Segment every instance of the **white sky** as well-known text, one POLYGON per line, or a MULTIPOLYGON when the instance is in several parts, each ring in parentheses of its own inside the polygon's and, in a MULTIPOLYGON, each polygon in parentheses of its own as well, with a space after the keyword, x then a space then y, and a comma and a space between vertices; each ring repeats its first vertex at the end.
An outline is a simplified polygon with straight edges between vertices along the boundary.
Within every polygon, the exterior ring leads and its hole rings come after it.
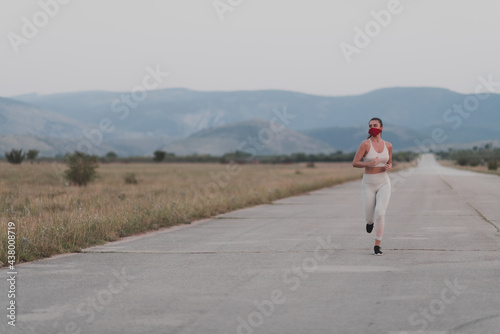
MULTIPOLYGON (((231 12, 226 12, 224 21, 220 20, 212 4, 214 0, 73 0, 59 7, 59 12, 26 44, 21 44, 16 55, 7 36, 11 32, 22 36, 23 16, 33 22, 33 16, 41 10, 39 0, 0 0, 0 97, 35 92, 43 94, 84 90, 128 91, 140 83, 146 74, 145 66, 158 66, 171 74, 159 88, 182 87, 199 90, 236 90, 281 89, 324 95, 358 94, 385 87, 400 86, 423 86, 442 87, 464 93, 471 93, 476 86, 478 76, 492 74, 500 82, 500 0, 400 0, 401 12, 393 15, 390 23, 348 64, 339 47, 341 42, 353 43, 355 26, 364 29, 366 23, 374 20, 369 11, 386 9, 390 0, 244 0, 231 12)), ((219 0, 226 3, 238 0, 219 0)), ((45 3, 57 0, 40 0, 45 3)))

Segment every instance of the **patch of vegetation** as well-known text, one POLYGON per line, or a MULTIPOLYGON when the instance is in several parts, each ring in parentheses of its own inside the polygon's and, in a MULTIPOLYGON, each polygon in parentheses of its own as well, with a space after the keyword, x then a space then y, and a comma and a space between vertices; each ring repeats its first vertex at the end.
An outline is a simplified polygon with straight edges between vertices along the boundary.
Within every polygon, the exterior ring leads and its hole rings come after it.
POLYGON ((135 176, 135 173, 128 173, 124 175, 124 180, 126 184, 137 184, 138 182, 135 176))
POLYGON ((443 152, 439 152, 435 154, 439 157, 444 160, 451 160, 460 166, 468 166, 472 167, 483 166, 488 166, 488 169, 492 170, 496 170, 498 167, 498 160, 500 160, 500 148, 492 148, 492 144, 487 144, 482 147, 475 147, 471 150, 450 150, 443 152), (497 167, 495 169, 495 162, 497 167))
MULTIPOLYGON (((54 167, 53 161, 40 161, 36 166, 31 164, 13 165, 4 162, 0 171, 0 221, 17 221, 17 240, 24 243, 16 246, 19 252, 17 261, 27 261, 62 253, 79 251, 84 248, 123 237, 164 227, 183 224, 238 209, 264 203, 361 178, 364 169, 353 168, 351 162, 335 163, 315 162, 315 168, 306 168, 307 162, 282 164, 235 164, 231 166, 218 163, 194 163, 155 164, 150 157, 142 163, 107 163, 99 166, 99 178, 96 177, 97 157, 76 152, 65 157, 70 168, 64 171, 54 167), (84 187, 68 187, 60 179, 61 173, 70 178, 70 182, 88 186, 84 187), (140 175, 140 181, 137 186, 129 186, 137 181, 136 175, 140 175)), ((7 244, 7 224, 0 224, 0 244, 7 244)), ((0 248, 0 261, 6 263, 6 252, 0 248)), ((410 165, 401 162, 399 169, 410 165)))
POLYGON ((38 157, 39 151, 34 149, 32 149, 28 151, 26 156, 28 160, 32 161, 31 162, 32 165, 34 161, 38 157))
POLYGON ((5 152, 5 156, 8 162, 14 164, 21 164, 24 159, 25 159, 26 155, 24 154, 22 149, 19 150, 13 149, 9 152, 5 152))
POLYGON ((85 186, 96 178, 97 174, 96 169, 98 167, 97 160, 97 156, 93 155, 88 155, 85 153, 76 150, 73 154, 67 154, 65 158, 65 162, 69 168, 68 170, 64 171, 64 175, 67 180, 71 183, 80 186, 85 186))
POLYGON ((160 162, 164 160, 165 159, 166 153, 165 151, 158 150, 154 152, 154 156, 153 160, 157 162, 160 162))

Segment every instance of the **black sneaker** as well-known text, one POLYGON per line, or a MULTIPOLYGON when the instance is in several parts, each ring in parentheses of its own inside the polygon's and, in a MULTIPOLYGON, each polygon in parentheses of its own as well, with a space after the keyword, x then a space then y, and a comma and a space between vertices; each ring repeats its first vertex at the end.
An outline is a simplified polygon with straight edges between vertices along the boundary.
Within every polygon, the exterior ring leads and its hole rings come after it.
POLYGON ((375 224, 366 224, 366 229, 367 233, 371 233, 373 229, 374 225, 375 224))
POLYGON ((374 255, 382 256, 383 255, 383 251, 382 253, 380 246, 374 246, 374 255))

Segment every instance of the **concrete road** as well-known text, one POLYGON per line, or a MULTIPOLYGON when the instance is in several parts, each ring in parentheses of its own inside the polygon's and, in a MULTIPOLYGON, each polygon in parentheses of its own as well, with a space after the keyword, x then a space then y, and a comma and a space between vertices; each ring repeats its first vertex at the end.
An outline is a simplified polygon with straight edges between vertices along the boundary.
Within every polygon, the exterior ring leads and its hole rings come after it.
POLYGON ((66 255, 17 266, 16 297, 17 327, 7 325, 7 270, 1 269, 0 294, 3 313, 0 328, 4 333, 222 333, 416 333, 500 333, 500 177, 466 172, 440 167, 431 155, 425 155, 418 167, 401 173, 391 173, 393 188, 382 245, 384 256, 372 256, 374 237, 365 232, 360 185, 357 181, 260 206, 236 211, 208 220, 86 249, 83 253, 66 255))

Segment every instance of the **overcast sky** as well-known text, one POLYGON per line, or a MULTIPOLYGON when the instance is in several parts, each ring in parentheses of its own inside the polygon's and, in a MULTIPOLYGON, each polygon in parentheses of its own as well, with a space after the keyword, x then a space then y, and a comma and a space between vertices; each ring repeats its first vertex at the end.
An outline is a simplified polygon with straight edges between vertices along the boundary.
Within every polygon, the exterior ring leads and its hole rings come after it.
POLYGON ((424 86, 441 87, 464 93, 472 93, 477 84, 477 76, 491 74, 500 81, 500 0, 399 0, 373 0, 219 0, 226 8, 215 9, 213 0, 64 0, 59 9, 49 6, 53 18, 41 12, 40 3, 50 3, 57 0, 0 0, 0 97, 36 92, 41 94, 87 90, 129 91, 141 82, 147 72, 144 68, 158 66, 170 75, 161 83, 160 88, 182 87, 198 90, 238 90, 281 89, 324 95, 358 94, 385 87, 400 86, 424 86), (368 24, 372 36, 369 45, 358 35, 358 48, 354 54, 356 26, 364 33, 368 24), (391 18, 381 15, 384 24, 377 23, 370 11, 391 13, 391 18), (340 46, 352 45, 349 64, 340 46), (35 21, 40 26, 36 34, 27 27, 35 21))

